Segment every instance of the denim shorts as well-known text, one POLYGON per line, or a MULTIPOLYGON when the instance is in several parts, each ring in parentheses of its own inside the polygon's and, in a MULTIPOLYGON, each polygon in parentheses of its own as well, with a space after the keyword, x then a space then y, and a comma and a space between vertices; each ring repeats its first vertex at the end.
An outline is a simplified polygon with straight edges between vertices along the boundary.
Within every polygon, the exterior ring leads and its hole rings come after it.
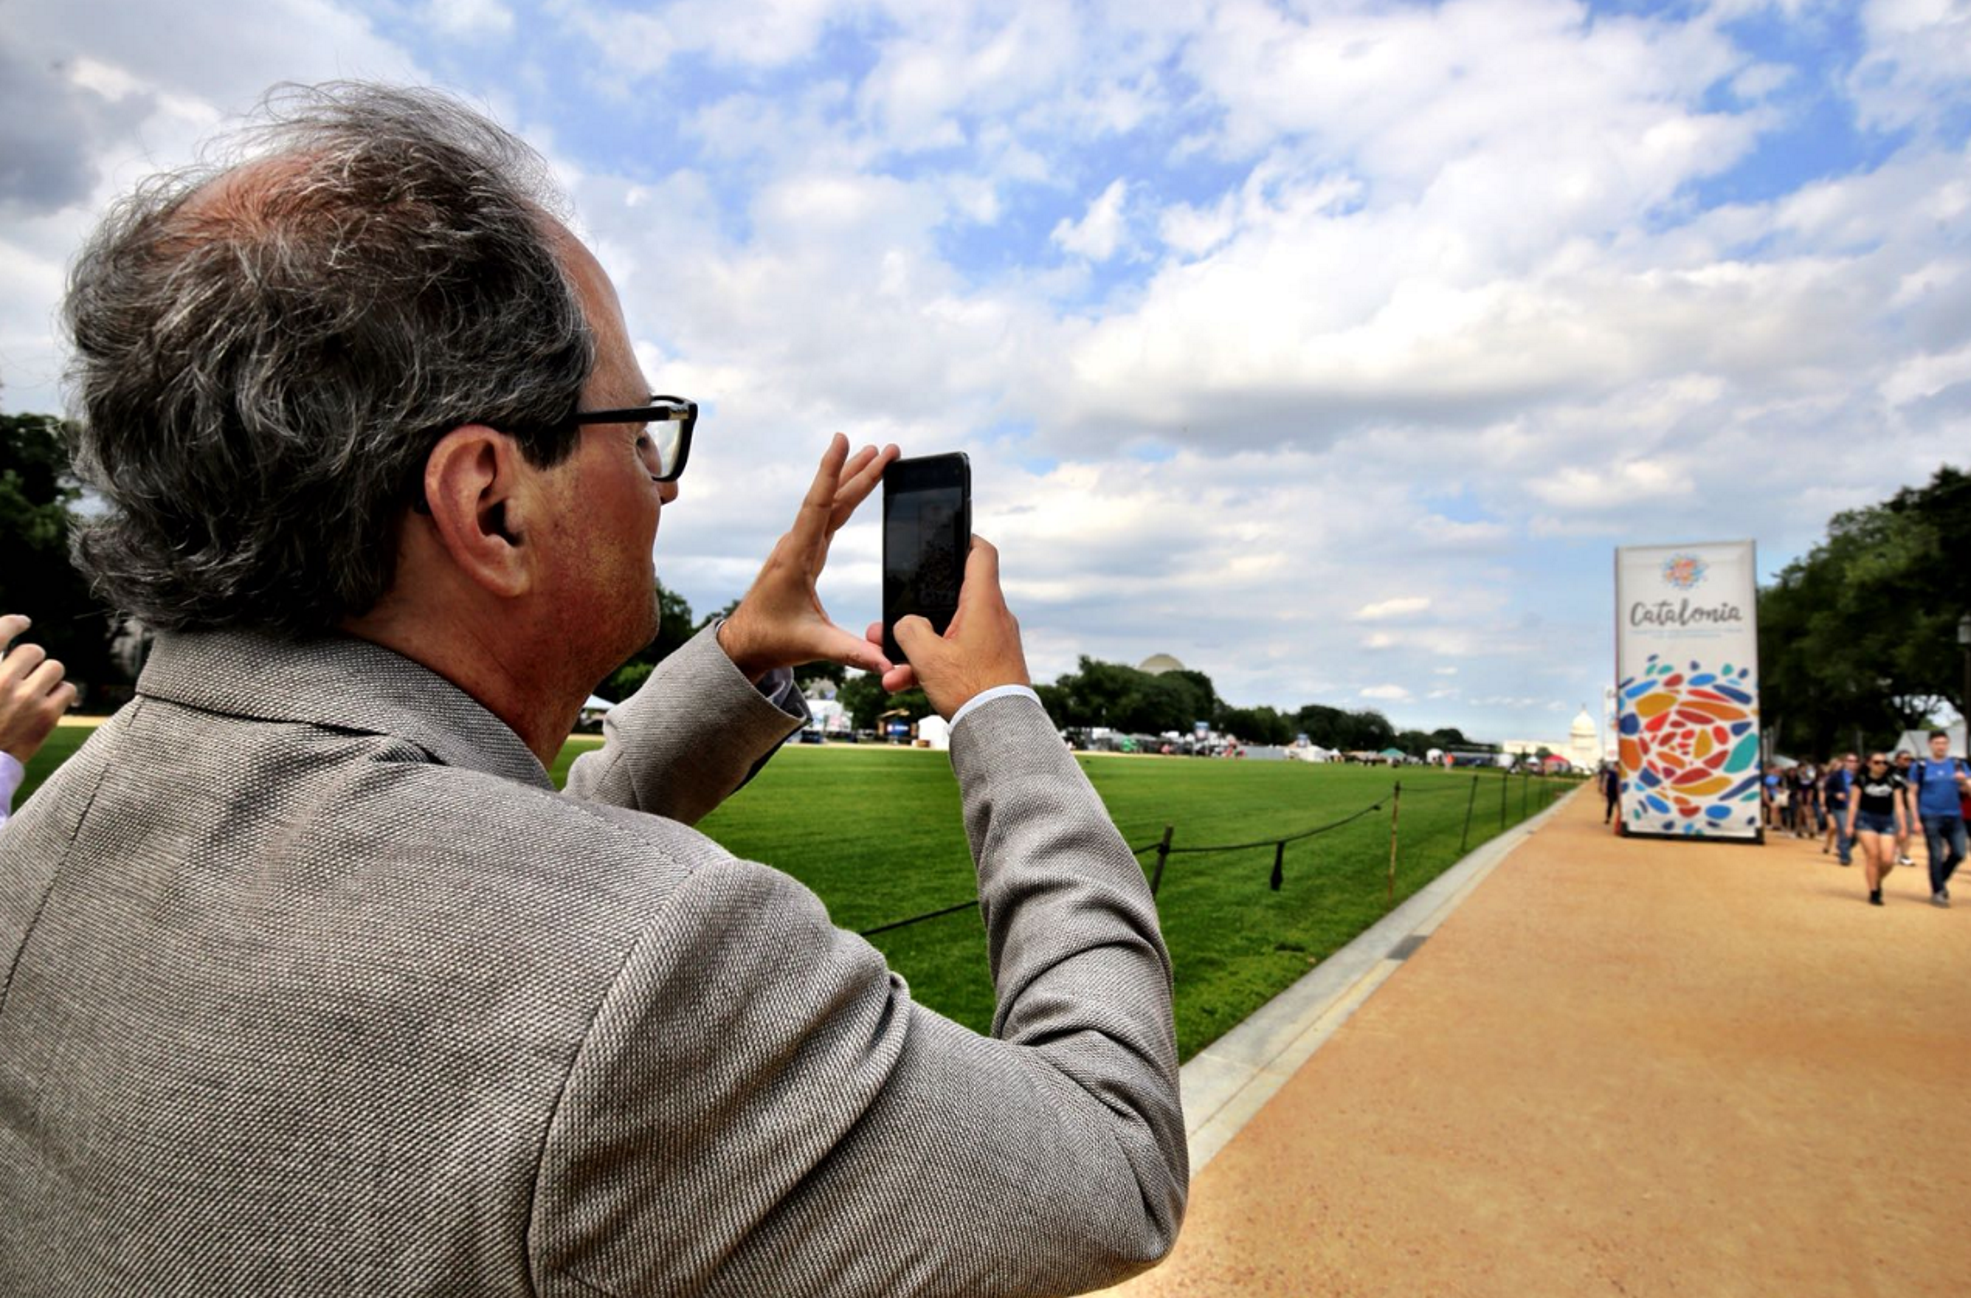
POLYGON ((1870 832, 1883 835, 1893 835, 1896 831, 1895 817, 1893 813, 1872 812, 1863 810, 1856 813, 1856 832, 1870 832))

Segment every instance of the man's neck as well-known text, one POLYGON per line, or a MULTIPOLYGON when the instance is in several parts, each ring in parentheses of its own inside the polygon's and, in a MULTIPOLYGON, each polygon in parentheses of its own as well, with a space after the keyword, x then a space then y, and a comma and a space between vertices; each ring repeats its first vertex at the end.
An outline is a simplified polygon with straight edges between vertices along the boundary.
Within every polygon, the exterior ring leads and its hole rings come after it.
POLYGON ((539 643, 534 637, 518 634, 495 635, 471 618, 419 617, 388 600, 370 613, 344 622, 342 630, 407 657, 450 681, 510 727, 545 766, 551 766, 574 727, 588 686, 554 679, 551 667, 557 660, 555 655, 530 653, 525 646, 539 643))

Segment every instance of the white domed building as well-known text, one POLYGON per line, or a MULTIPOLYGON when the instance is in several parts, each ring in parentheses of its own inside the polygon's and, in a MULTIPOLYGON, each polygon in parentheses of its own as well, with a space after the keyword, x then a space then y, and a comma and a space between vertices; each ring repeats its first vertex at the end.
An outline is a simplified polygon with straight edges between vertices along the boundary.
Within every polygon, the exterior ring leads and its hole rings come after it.
POLYGON ((1601 759, 1602 748, 1596 724, 1584 704, 1581 710, 1570 726, 1569 746, 1565 755, 1576 770, 1593 771, 1601 759))
POLYGON ((1182 662, 1170 654, 1158 653, 1147 658, 1139 665, 1138 670, 1147 674, 1161 674, 1172 671, 1186 670, 1182 662))

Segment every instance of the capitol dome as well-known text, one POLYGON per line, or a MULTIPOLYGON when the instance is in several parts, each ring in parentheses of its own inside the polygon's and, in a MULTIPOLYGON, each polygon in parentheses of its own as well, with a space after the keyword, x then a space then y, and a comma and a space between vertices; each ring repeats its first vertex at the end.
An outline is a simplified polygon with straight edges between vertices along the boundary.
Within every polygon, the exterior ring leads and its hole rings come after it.
POLYGON ((1571 724, 1568 756, 1571 763, 1579 769, 1592 769, 1597 765, 1601 755, 1601 747, 1595 722, 1585 705, 1571 724))
POLYGON ((1150 674, 1160 674, 1168 672, 1185 670, 1184 665, 1175 657, 1167 654, 1159 653, 1146 658, 1139 666, 1137 670, 1150 674))

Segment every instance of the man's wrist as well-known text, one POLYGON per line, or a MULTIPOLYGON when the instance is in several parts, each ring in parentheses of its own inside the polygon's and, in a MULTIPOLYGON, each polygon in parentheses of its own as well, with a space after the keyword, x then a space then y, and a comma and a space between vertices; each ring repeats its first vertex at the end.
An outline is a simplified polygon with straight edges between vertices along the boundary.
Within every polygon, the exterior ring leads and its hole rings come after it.
POLYGON ((964 718, 981 705, 1001 697, 1022 696, 1039 703, 1039 696, 1030 686, 1021 684, 1005 684, 981 691, 956 709, 950 722, 954 730, 964 718))
POLYGON ((730 617, 720 621, 714 632, 717 643, 738 670, 753 684, 758 685, 763 677, 771 670, 773 665, 754 661, 748 652, 742 635, 731 630, 734 624, 730 617))

